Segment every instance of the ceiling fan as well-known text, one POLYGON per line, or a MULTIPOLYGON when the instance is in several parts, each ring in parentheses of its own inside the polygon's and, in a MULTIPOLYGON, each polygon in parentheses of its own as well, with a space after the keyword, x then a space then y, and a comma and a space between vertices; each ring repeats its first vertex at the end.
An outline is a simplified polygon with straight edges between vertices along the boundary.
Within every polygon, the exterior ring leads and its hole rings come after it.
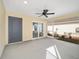
POLYGON ((44 9, 42 13, 35 13, 38 14, 42 14, 38 17, 45 16, 47 19, 48 17, 48 15, 52 15, 56 13, 48 13, 49 10, 48 9, 44 9))

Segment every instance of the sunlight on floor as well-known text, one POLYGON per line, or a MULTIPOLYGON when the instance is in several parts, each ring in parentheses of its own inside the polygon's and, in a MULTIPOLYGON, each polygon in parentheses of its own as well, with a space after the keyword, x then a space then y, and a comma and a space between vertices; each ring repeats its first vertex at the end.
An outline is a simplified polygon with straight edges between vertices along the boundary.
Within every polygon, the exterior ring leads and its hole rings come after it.
POLYGON ((61 57, 56 46, 57 45, 53 45, 53 46, 46 49, 46 59, 61 59, 61 57))

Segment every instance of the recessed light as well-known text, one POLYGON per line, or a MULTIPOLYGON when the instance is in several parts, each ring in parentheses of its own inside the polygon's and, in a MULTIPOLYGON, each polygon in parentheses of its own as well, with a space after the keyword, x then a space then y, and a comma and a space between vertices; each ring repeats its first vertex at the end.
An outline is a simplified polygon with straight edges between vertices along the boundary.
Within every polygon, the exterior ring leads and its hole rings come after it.
POLYGON ((24 1, 24 4, 27 4, 27 1, 24 1))

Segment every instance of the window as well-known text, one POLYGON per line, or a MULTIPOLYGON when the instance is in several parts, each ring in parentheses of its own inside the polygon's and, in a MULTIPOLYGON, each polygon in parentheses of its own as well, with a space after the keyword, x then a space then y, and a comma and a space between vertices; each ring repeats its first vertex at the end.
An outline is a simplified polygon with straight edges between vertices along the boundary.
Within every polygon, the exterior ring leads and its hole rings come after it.
POLYGON ((47 35, 50 36, 52 36, 53 32, 53 26, 51 25, 47 27, 47 31, 48 31, 47 35))
POLYGON ((52 34, 53 30, 53 27, 51 26, 49 26, 47 27, 48 33, 52 34))

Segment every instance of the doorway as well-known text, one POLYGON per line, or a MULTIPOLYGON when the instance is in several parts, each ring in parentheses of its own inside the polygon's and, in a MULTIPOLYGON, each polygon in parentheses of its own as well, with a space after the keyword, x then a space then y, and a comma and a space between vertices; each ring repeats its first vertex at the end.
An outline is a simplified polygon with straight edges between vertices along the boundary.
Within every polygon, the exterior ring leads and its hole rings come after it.
POLYGON ((20 18, 16 17, 10 16, 8 18, 8 34, 9 32, 8 36, 9 40, 8 38, 8 43, 12 43, 22 41, 22 18, 20 18))
POLYGON ((43 37, 44 33, 43 32, 43 23, 33 22, 33 38, 39 38, 43 37))

